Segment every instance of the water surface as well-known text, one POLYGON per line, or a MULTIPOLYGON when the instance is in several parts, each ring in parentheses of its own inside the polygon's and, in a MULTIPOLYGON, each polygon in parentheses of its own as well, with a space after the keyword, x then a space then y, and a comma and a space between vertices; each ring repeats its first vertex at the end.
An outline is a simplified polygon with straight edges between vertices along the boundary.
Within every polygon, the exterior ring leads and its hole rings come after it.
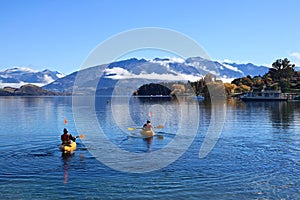
MULTIPOLYGON (((199 159, 199 150, 210 122, 211 110, 211 105, 203 101, 199 102, 200 119, 198 132, 191 145, 185 153, 177 160, 168 166, 156 171, 145 173, 126 173, 117 171, 108 167, 97 160, 88 150, 82 141, 78 140, 78 148, 72 156, 66 157, 62 156, 58 148, 63 127, 67 127, 73 135, 83 134, 77 132, 73 118, 71 97, 0 97, 0 135, 1 139, 0 154, 0 199, 60 199, 64 198, 79 199, 192 199, 300 199, 300 116, 300 102, 250 102, 230 101, 226 102, 226 120, 218 142, 211 152, 203 159, 199 159), (65 117, 68 121, 67 126, 62 122, 65 117)), ((139 153, 149 153, 166 147, 173 139, 180 119, 176 114, 178 110, 178 101, 164 100, 134 99, 130 100, 130 115, 136 124, 143 124, 149 113, 149 108, 154 110, 152 118, 154 125, 164 124, 165 128, 157 131, 163 138, 154 137, 150 142, 144 139, 129 136, 130 132, 125 132, 119 128, 113 116, 111 104, 107 100, 111 97, 98 97, 96 107, 96 112, 99 123, 106 133, 109 140, 124 150, 139 153), (160 110, 161 118, 153 116, 160 110), (165 121, 166 117, 174 116, 173 120, 165 121)), ((132 127, 124 120, 122 126, 132 127)), ((121 108, 124 103, 121 99, 118 104, 121 108)), ((185 99, 184 103, 188 105, 190 100, 185 99)))

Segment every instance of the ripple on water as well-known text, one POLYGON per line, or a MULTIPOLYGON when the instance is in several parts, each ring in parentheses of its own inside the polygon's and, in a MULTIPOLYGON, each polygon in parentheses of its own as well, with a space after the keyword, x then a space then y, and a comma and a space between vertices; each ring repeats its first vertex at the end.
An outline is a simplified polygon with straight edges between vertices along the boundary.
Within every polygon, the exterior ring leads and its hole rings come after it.
MULTIPOLYGON (((43 98, 39 98, 39 108, 30 98, 28 105, 23 103, 18 112, 9 109, 21 104, 16 97, 7 104, 8 101, 0 101, 4 108, 6 113, 0 112, 0 118, 3 122, 11 121, 0 127, 3 141, 0 147, 0 192, 0 199, 60 199, 64 198, 79 199, 196 199, 300 199, 299 181, 300 163, 299 104, 288 111, 278 112, 282 107, 266 108, 266 104, 245 104, 240 101, 241 106, 230 110, 230 106, 228 106, 226 121, 219 140, 209 155, 199 160, 199 148, 202 143, 210 123, 211 108, 202 104, 201 111, 201 118, 199 126, 199 133, 191 146, 180 158, 163 169, 148 173, 134 174, 123 173, 111 169, 98 161, 89 153, 85 147, 79 144, 74 156, 67 158, 62 158, 58 147, 59 139, 57 135, 51 136, 54 127, 59 127, 59 131, 64 127, 63 118, 68 113, 69 129, 74 130, 71 114, 72 106, 57 99, 53 101, 48 99, 44 103, 43 98), (36 119, 47 119, 47 123, 36 123, 27 114, 37 109, 36 119), (284 120, 286 115, 295 116, 287 122, 278 121, 273 124, 274 118, 279 117, 284 120), (11 120, 6 119, 9 114, 11 120)), ((111 112, 106 103, 98 106, 103 115, 99 116, 99 121, 103 121, 102 125, 108 130, 108 138, 118 146, 132 152, 147 152, 147 144, 143 139, 137 138, 129 139, 126 134, 117 130, 113 120, 105 117, 110 116, 111 112)), ((153 151, 164 147, 174 137, 165 135, 163 140, 154 139, 152 146, 153 151)), ((172 133, 175 123, 166 123, 163 131, 172 133)), ((166 104, 172 108, 178 107, 170 102, 166 104)), ((92 148, 99 148, 99 144, 93 144, 92 148)), ((144 121, 144 119, 138 118, 136 122, 144 121)), ((129 123, 123 126, 131 127, 129 123)), ((143 104, 136 103, 142 108, 143 104)), ((92 122, 86 121, 87 126, 92 122)), ((113 156, 111 160, 117 160, 113 156)))

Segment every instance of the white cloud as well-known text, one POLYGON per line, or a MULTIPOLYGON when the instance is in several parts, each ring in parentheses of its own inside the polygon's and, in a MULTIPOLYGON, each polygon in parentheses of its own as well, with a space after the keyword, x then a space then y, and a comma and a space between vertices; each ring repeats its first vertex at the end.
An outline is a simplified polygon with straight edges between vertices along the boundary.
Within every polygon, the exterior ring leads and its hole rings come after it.
POLYGON ((184 63, 186 61, 184 59, 176 57, 168 58, 170 59, 170 63, 171 62, 184 63))
POLYGON ((236 67, 223 63, 222 64, 222 65, 229 69, 234 71, 244 73, 236 67))
POLYGON ((232 63, 241 64, 252 63, 248 61, 233 60, 227 59, 222 60, 224 61, 219 60, 215 60, 218 61, 220 63, 225 63, 223 62, 228 63, 232 63))
POLYGON ((158 80, 163 80, 176 81, 180 80, 185 81, 189 80, 190 81, 194 81, 198 80, 203 77, 198 76, 183 74, 177 73, 176 75, 172 74, 163 74, 153 73, 147 74, 149 73, 134 74, 130 72, 125 69, 118 67, 116 67, 111 69, 107 69, 103 72, 106 74, 106 78, 115 79, 139 79, 158 80))
POLYGON ((294 58, 293 60, 296 65, 299 66, 300 66, 300 53, 298 52, 293 52, 289 54, 290 56, 294 58))
POLYGON ((167 57, 168 60, 158 60, 160 61, 156 60, 152 59, 153 60, 149 60, 149 62, 156 63, 157 63, 163 66, 168 67, 169 67, 169 63, 175 63, 173 62, 178 63, 184 63, 185 61, 184 59, 176 57, 167 57))
POLYGON ((230 83, 235 79, 233 78, 228 78, 225 76, 221 78, 218 78, 224 83, 230 83))
POLYGON ((8 71, 13 72, 18 71, 29 72, 33 72, 34 73, 39 71, 35 70, 25 67, 20 67, 16 66, 10 69, 8 69, 8 71))
POLYGON ((294 57, 299 60, 300 60, 300 53, 298 52, 294 52, 290 53, 290 56, 294 57))
POLYGON ((217 62, 224 63, 222 62, 231 63, 235 63, 237 62, 229 59, 224 59, 223 61, 219 61, 217 62))
POLYGON ((2 83, 0 80, 0 88, 8 87, 19 88, 24 85, 29 84, 33 84, 37 86, 41 87, 45 85, 45 83, 32 83, 22 82, 22 81, 18 83, 2 83))
POLYGON ((106 74, 107 78, 116 79, 121 79, 132 78, 134 74, 131 73, 125 69, 119 67, 115 67, 110 69, 105 69, 104 72, 106 74))

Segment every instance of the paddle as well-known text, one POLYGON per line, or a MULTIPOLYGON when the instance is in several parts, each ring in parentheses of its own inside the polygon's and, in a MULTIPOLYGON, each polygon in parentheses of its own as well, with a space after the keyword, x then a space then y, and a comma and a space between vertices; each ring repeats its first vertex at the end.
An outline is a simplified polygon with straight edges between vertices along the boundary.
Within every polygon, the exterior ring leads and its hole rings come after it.
MULTIPOLYGON (((141 128, 137 128, 129 127, 128 130, 131 131, 138 129, 143 129, 141 128)), ((165 127, 162 125, 160 125, 153 128, 161 129, 165 127)))
POLYGON ((83 134, 78 135, 80 136, 76 136, 76 138, 84 139, 85 137, 85 135, 83 134))

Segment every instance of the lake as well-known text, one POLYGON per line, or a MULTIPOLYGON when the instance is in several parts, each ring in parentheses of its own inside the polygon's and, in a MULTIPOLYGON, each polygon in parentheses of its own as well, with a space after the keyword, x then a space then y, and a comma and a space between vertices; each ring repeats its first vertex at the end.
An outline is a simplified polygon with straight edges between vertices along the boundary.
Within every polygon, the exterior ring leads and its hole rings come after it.
POLYGON ((283 102, 245 102, 232 100, 215 105, 182 96, 176 99, 160 98, 133 98, 101 96, 94 99, 94 113, 89 113, 90 108, 80 105, 71 97, 0 97, 0 134, 1 140, 0 153, 0 199, 154 199, 300 199, 300 102, 295 101, 283 102), (65 126, 72 135, 84 134, 86 139, 77 139, 77 150, 70 156, 63 156, 59 149, 60 137, 65 126), (147 139, 139 137, 139 129, 147 119, 151 119, 153 126, 165 126, 161 129, 156 129, 157 136, 147 139), (211 144, 211 150, 201 157, 198 150, 206 144, 211 144), (64 125, 64 118, 69 122, 64 125), (213 120, 213 116, 221 120, 213 120), (129 131, 129 127, 137 129, 129 131))

